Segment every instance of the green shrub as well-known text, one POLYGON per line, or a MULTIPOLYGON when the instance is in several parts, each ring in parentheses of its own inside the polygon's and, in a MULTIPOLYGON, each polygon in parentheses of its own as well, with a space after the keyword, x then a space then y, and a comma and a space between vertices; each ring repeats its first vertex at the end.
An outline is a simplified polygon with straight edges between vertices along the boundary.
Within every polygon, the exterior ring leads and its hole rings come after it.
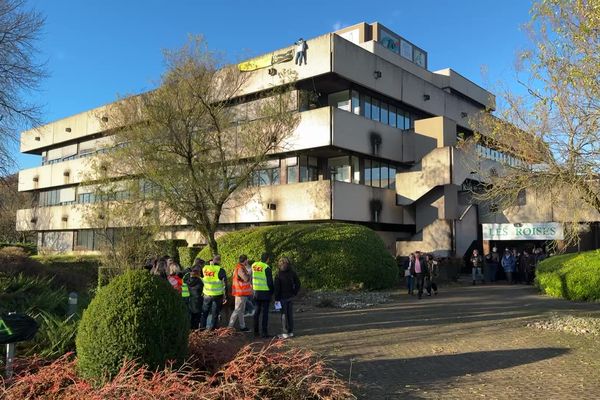
POLYGON ((595 250, 587 252, 561 255, 552 257, 542 261, 538 266, 536 270, 536 284, 542 291, 550 296, 564 298, 569 300, 582 301, 600 301, 600 250, 595 250))
POLYGON ((194 260, 200 251, 201 249, 198 247, 190 247, 184 246, 186 247, 178 247, 178 252, 179 256, 180 264, 183 268, 190 267, 192 266, 194 260))
POLYGON ((37 245, 32 243, 10 243, 2 242, 4 243, 0 243, 0 249, 7 247, 18 247, 24 250, 24 252, 28 255, 33 255, 37 254, 37 245))
POLYGON ((16 274, 12 274, 0 273, 0 313, 7 313, 13 311, 23 313, 36 313, 42 311, 54 314, 63 315, 67 312, 68 294, 65 288, 56 284, 52 278, 41 276, 27 276, 22 273, 16 274))
POLYGON ((172 258, 178 263, 180 263, 178 248, 181 247, 187 246, 187 241, 182 239, 172 239, 166 240, 155 241, 159 252, 159 256, 168 255, 172 258))
POLYGON ((83 377, 95 380, 101 380, 112 377, 116 374, 124 359, 134 360, 153 369, 163 367, 168 360, 179 362, 185 358, 187 351, 189 324, 187 311, 181 298, 167 282, 149 274, 143 270, 130 270, 115 278, 106 286, 99 289, 89 306, 85 311, 79 325, 76 341, 76 346, 78 357, 78 367, 83 377))
MULTIPOLYGON (((323 224, 299 224, 261 227, 242 230, 227 234, 217 240, 224 267, 231 273, 240 254, 247 254, 250 259, 260 260, 260 254, 266 251, 274 256, 270 265, 276 270, 276 260, 282 256, 289 256, 305 288, 316 288, 343 289, 351 287, 363 287, 369 289, 389 288, 397 283, 398 269, 395 261, 378 235, 369 228, 359 225, 336 223, 323 224)), ((207 246, 197 255, 204 259, 210 259, 210 250, 207 246)))
POLYGON ((25 354, 29 355, 36 354, 44 358, 57 358, 71 351, 75 351, 75 339, 79 320, 77 316, 64 317, 44 312, 42 312, 34 317, 39 322, 40 327, 36 335, 31 341, 19 344, 23 347, 25 354))

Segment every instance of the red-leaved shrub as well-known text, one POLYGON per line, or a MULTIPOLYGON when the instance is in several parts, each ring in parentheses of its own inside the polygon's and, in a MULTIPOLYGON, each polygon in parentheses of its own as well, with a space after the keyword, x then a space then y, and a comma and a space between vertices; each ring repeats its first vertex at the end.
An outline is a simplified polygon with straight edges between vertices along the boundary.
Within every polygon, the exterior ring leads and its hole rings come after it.
POLYGON ((307 350, 291 348, 280 341, 273 341, 267 344, 255 343, 244 345, 245 337, 230 330, 224 329, 211 332, 195 332, 190 335, 190 352, 193 356, 190 362, 177 369, 170 366, 160 371, 152 371, 127 360, 113 379, 98 388, 76 375, 76 358, 70 353, 49 364, 37 358, 29 365, 19 367, 19 374, 9 382, 0 382, 0 398, 8 400, 42 399, 47 400, 125 400, 176 399, 199 400, 252 400, 257 399, 290 400, 302 399, 317 400, 345 400, 354 398, 349 389, 323 361, 307 350))

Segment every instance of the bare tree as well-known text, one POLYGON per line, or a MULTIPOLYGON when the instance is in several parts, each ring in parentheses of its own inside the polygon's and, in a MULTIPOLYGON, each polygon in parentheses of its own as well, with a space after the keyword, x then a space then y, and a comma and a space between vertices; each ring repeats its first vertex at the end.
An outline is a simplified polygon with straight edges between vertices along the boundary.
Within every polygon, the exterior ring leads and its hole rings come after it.
POLYGON ((283 84, 275 86, 261 97, 249 102, 242 97, 244 87, 249 83, 249 73, 242 72, 234 65, 224 63, 218 55, 208 50, 202 38, 193 38, 188 45, 177 51, 166 53, 167 69, 157 90, 144 94, 125 98, 115 103, 108 115, 107 129, 114 131, 117 147, 107 154, 101 162, 102 174, 110 179, 122 176, 134 177, 141 186, 139 200, 145 203, 152 202, 160 212, 159 225, 190 225, 204 236, 213 253, 218 252, 215 236, 223 210, 236 204, 236 195, 244 191, 247 184, 271 153, 281 148, 298 123, 299 117, 295 111, 296 98, 291 90, 293 77, 281 77, 283 84))
POLYGON ((39 107, 24 100, 23 94, 36 89, 41 78, 45 76, 42 65, 34 60, 38 52, 36 47, 39 36, 45 20, 39 13, 27 8, 25 0, 0 0, 0 176, 5 176, 13 162, 12 157, 8 148, 10 142, 16 140, 16 132, 23 124, 34 125, 38 123, 39 107))
POLYGON ((504 155, 499 168, 492 168, 481 159, 479 172, 486 184, 476 194, 479 200, 497 204, 500 209, 514 207, 523 191, 534 192, 556 205, 563 211, 554 217, 574 229, 568 229, 568 243, 577 240, 578 224, 589 219, 596 212, 600 212, 599 174, 600 170, 600 5, 597 0, 540 0, 532 7, 532 19, 528 26, 532 47, 518 55, 517 79, 523 89, 521 93, 504 89, 501 94, 502 107, 494 116, 486 111, 472 120, 478 131, 466 144, 478 143, 495 149, 504 155))
POLYGON ((17 175, 11 175, 0 181, 0 242, 20 242, 33 241, 36 235, 31 232, 18 232, 16 229, 16 217, 18 209, 23 208, 32 207, 34 203, 32 194, 25 192, 19 192, 17 188, 18 184, 18 179, 17 175))

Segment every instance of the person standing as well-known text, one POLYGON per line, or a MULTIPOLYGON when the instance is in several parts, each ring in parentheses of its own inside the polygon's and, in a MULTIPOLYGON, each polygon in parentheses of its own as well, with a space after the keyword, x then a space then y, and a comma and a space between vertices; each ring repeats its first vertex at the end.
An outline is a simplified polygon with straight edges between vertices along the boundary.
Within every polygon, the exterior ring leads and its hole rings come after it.
POLYGON ((181 271, 179 267, 170 257, 167 261, 167 266, 168 274, 167 280, 176 291, 180 294, 182 293, 182 287, 183 283, 182 279, 179 275, 181 271))
POLYGON ((248 271, 248 257, 243 254, 239 256, 238 263, 235 268, 232 279, 232 295, 235 299, 235 307, 229 321, 229 328, 234 328, 236 317, 239 321, 240 331, 245 332, 250 331, 246 326, 244 317, 247 300, 252 293, 252 288, 251 275, 248 271))
POLYGON ((436 281, 439 274, 439 269, 437 260, 431 255, 427 254, 425 258, 427 266, 427 284, 426 288, 429 296, 431 296, 432 290, 436 296, 438 292, 438 287, 436 281))
POLYGON ((301 286, 300 281, 296 273, 291 267, 290 260, 286 257, 282 257, 279 261, 278 266, 279 268, 278 273, 274 281, 274 295, 275 301, 280 303, 281 309, 281 316, 283 333, 278 337, 284 339, 289 338, 294 336, 293 305, 292 300, 298 293, 301 286))
POLYGON ((252 284, 254 295, 255 304, 254 325, 254 335, 259 336, 259 325, 261 325, 262 331, 262 338, 269 338, 268 327, 268 319, 269 307, 274 287, 273 278, 271 268, 268 264, 270 261, 270 256, 266 253, 261 254, 261 261, 255 262, 252 266, 252 284))
POLYGON ((414 295, 414 284, 415 278, 412 271, 414 271, 415 254, 411 253, 409 256, 406 268, 404 272, 404 274, 409 295, 414 295))
POLYGON ((415 254, 414 266, 411 272, 413 276, 415 276, 418 294, 418 299, 421 299, 422 297, 424 286, 424 282, 426 271, 427 266, 425 260, 420 251, 416 251, 415 254))
POLYGON ((220 266, 221 260, 220 255, 215 255, 211 264, 204 266, 201 271, 201 276, 203 284, 203 296, 204 296, 200 326, 200 329, 205 329, 207 323, 208 315, 211 314, 212 325, 211 330, 217 329, 220 312, 225 299, 225 292, 227 280, 225 270, 220 266))
POLYGON ((482 271, 483 257, 480 255, 478 249, 474 249, 470 260, 472 265, 472 284, 475 285, 477 280, 480 280, 483 284, 482 271))
POLYGON ((296 45, 295 52, 296 50, 295 63, 297 65, 302 65, 302 61, 304 61, 305 66, 306 64, 307 57, 306 53, 308 46, 306 42, 303 38, 301 38, 294 44, 296 45))
POLYGON ((488 280, 492 283, 496 281, 497 270, 500 263, 500 256, 497 250, 497 247, 494 246, 491 252, 486 255, 485 261, 488 266, 488 275, 489 273, 488 280))
POLYGON ((507 248, 501 260, 501 264, 503 268, 506 275, 508 284, 513 284, 513 274, 515 271, 516 261, 511 251, 507 248))
POLYGON ((200 273, 205 264, 204 260, 200 259, 196 259, 190 273, 186 274, 183 279, 186 284, 187 284, 188 298, 187 304, 190 315, 190 325, 191 329, 198 329, 201 321, 203 301, 202 292, 204 286, 200 277, 200 273))

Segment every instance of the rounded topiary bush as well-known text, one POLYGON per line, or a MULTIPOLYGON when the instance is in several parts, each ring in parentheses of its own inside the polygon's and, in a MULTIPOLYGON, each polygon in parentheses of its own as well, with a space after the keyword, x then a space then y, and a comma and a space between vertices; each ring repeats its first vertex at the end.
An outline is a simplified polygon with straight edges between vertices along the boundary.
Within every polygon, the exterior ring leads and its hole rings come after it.
MULTIPOLYGON (((359 286, 369 289, 378 289, 390 287, 397 283, 398 268, 392 255, 387 251, 381 238, 372 230, 364 226, 339 223, 324 223, 322 224, 302 224, 271 226, 246 229, 226 234, 217 240, 222 260, 222 265, 231 273, 240 254, 247 254, 250 259, 259 260, 261 253, 266 251, 274 256, 271 265, 276 272, 276 260, 282 256, 290 257, 304 287, 315 289, 321 288, 338 289, 359 286)), ((205 248, 197 256, 204 259, 210 258, 210 248, 205 248)))
POLYGON ((540 262, 536 270, 536 284, 542 291, 550 296, 564 298, 569 300, 584 301, 600 301, 600 250, 594 250, 586 252, 567 254, 551 257, 540 262))
POLYGON ((114 376, 122 365, 124 359, 135 360, 152 368, 162 367, 168 360, 183 361, 187 354, 189 324, 188 315, 181 298, 168 283, 142 270, 131 270, 113 279, 107 286, 100 289, 82 316, 76 339, 79 372, 85 379, 102 380, 114 376))

